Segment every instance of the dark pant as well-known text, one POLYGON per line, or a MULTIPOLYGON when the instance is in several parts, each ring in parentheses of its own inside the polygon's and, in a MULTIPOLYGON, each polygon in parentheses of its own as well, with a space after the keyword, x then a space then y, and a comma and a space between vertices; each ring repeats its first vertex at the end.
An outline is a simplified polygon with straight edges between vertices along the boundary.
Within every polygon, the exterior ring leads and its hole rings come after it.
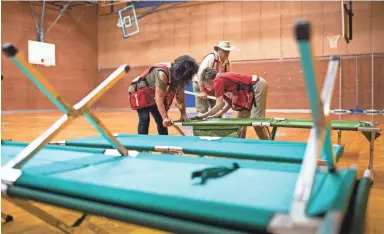
POLYGON ((143 134, 148 135, 149 126, 150 122, 150 112, 153 117, 154 118, 157 125, 158 133, 160 135, 168 135, 168 129, 161 124, 163 120, 158 110, 157 105, 153 105, 148 107, 137 110, 139 118, 138 130, 138 134, 143 134))

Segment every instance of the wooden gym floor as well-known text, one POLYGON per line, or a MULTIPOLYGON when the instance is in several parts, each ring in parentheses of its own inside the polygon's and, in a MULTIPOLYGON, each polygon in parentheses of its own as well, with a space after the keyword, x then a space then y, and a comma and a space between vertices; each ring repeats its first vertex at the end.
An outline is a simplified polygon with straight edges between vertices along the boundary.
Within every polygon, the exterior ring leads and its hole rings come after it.
MULTIPOLYGON (((11 139, 15 141, 25 141, 29 142, 36 138, 54 122, 62 114, 58 113, 40 113, 38 114, 2 114, 2 139, 11 139)), ((366 233, 373 234, 384 233, 384 137, 382 136, 375 141, 374 176, 374 185, 370 195, 369 205, 367 213, 366 233)), ((56 229, 52 228, 40 220, 7 202, 2 200, 2 211, 14 216, 14 221, 6 224, 2 223, 1 233, 39 234, 44 233, 61 233, 56 229)), ((360 176, 368 164, 369 152, 369 144, 362 134, 357 132, 342 132, 342 143, 345 144, 345 152, 339 164, 345 166, 357 163, 360 176)), ((138 117, 136 113, 131 111, 109 112, 103 111, 101 112, 95 112, 112 132, 127 133, 136 133, 138 117)), ((161 232, 145 228, 118 222, 98 217, 91 217, 92 222, 112 233, 161 233, 161 232)), ((98 133, 84 118, 78 118, 71 125, 57 136, 54 140, 60 140, 90 136, 98 135, 98 133)), ((282 128, 278 130, 277 139, 291 141, 307 141, 309 131, 304 129, 294 129, 282 128)), ((42 208, 69 224, 79 217, 79 213, 74 212, 45 205, 37 204, 42 208)), ((384 116, 371 116, 361 115, 357 116, 349 115, 344 115, 340 117, 343 120, 378 121, 380 128, 384 128, 384 116)), ((309 114, 296 114, 268 113, 266 117, 310 118, 309 114)), ((157 134, 156 125, 151 118, 150 134, 157 134)), ((252 129, 248 129, 248 138, 257 138, 252 129)), ((177 119, 180 115, 176 112, 172 112, 170 115, 173 119, 177 119)), ((170 135, 177 135, 177 133, 173 128, 169 128, 170 135)), ((333 132, 333 142, 337 143, 337 137, 336 132, 333 132)), ((334 116, 333 119, 339 119, 339 116, 334 116)))

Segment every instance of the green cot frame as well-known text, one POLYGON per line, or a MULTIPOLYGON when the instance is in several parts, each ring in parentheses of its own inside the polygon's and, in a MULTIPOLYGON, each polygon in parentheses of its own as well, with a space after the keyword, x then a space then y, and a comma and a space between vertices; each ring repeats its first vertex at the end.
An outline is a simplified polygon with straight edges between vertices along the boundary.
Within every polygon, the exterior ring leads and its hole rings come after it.
MULTIPOLYGON (((311 129, 313 126, 313 121, 304 119, 273 118, 259 118, 237 119, 229 119, 224 118, 220 119, 200 120, 194 120, 190 122, 175 122, 175 126, 180 134, 185 135, 180 127, 193 127, 193 131, 194 135, 199 136, 237 137, 239 131, 241 127, 252 127, 259 126, 272 127, 271 135, 271 139, 275 141, 276 134, 278 128, 294 128, 311 129)), ((342 131, 352 131, 361 132, 369 142, 370 148, 369 168, 373 170, 374 154, 374 144, 376 139, 381 136, 381 129, 377 127, 377 124, 372 122, 353 121, 333 120, 331 122, 332 129, 337 131, 338 135, 338 145, 342 145, 341 141, 342 131)))
MULTIPOLYGON (((170 153, 180 155, 187 154, 192 155, 218 157, 253 160, 295 163, 301 164, 302 162, 307 144, 302 142, 270 141, 261 141, 250 139, 227 138, 215 137, 179 136, 144 135, 124 134, 119 134, 115 133, 114 135, 123 146, 131 150, 170 153)), ((82 147, 103 148, 112 148, 102 136, 89 137, 67 140, 54 141, 49 144, 56 145, 61 145, 82 147)), ((344 152, 344 146, 334 145, 333 148, 337 162, 344 152)), ((326 160, 324 152, 319 159, 318 163, 324 167, 326 160)))
MULTIPOLYGON (((371 169, 366 169, 362 179, 357 179, 357 169, 353 167, 344 170, 336 165, 336 161, 330 140, 330 126, 328 122, 328 112, 338 58, 331 57, 329 70, 321 98, 317 91, 309 43, 310 35, 310 24, 305 21, 300 21, 295 24, 296 37, 298 41, 310 104, 314 121, 302 164, 292 164, 260 161, 234 160, 218 158, 184 157, 164 154, 131 154, 88 108, 93 103, 128 71, 127 66, 120 67, 98 87, 72 108, 28 62, 23 59, 14 46, 7 44, 2 49, 12 60, 64 114, 61 118, 39 137, 29 144, 2 141, 2 158, 5 162, 1 169, 2 193, 9 200, 29 211, 66 233, 73 233, 91 214, 173 232, 214 233, 361 233, 363 229, 364 215, 372 182, 371 169), (107 149, 45 145, 74 119, 82 115, 98 130, 114 149, 115 154, 111 156, 107 149), (85 212, 72 226, 65 225, 26 201, 31 200, 85 212), (320 156, 324 153, 326 167, 318 167, 317 160, 320 156), (201 182, 192 182, 196 177, 201 178, 201 182)), ((105 232, 91 224, 86 227, 96 232, 105 232)))

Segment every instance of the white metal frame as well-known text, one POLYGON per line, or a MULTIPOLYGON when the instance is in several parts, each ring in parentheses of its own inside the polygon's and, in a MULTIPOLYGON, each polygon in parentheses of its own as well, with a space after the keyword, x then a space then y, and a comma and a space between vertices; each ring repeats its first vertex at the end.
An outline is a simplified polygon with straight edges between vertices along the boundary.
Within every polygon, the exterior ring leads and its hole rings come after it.
POLYGON ((23 58, 19 53, 17 48, 10 44, 7 44, 2 47, 5 52, 17 66, 25 68, 22 70, 26 75, 64 114, 51 126, 42 134, 33 141, 19 153, 16 157, 5 164, 1 169, 1 188, 3 196, 16 205, 20 207, 51 225, 66 233, 75 233, 79 228, 83 228, 80 224, 86 223, 83 227, 91 230, 96 233, 108 233, 89 222, 83 222, 88 221, 89 217, 85 214, 71 226, 67 225, 46 212, 35 206, 27 201, 17 198, 11 198, 7 196, 8 187, 13 185, 22 174, 21 167, 27 162, 55 136, 75 119, 80 116, 84 116, 111 144, 114 148, 112 153, 106 150, 106 155, 135 157, 138 154, 133 154, 125 148, 97 117, 90 111, 89 107, 99 99, 102 95, 122 78, 129 70, 129 66, 123 65, 118 68, 106 79, 79 102, 72 107, 68 104, 40 73, 23 58))

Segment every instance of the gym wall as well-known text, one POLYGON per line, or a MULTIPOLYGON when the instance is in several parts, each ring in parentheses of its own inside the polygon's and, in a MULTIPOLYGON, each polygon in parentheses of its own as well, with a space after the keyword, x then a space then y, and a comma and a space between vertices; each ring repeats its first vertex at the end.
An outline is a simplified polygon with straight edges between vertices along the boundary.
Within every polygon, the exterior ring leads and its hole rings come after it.
MULTIPOLYGON (((52 43, 56 45, 56 67, 51 67, 35 66, 48 80, 70 104, 74 104, 82 98, 92 89, 97 85, 96 81, 97 73, 97 52, 98 46, 97 29, 97 6, 80 6, 67 11, 58 21, 47 35, 44 41, 48 43, 52 43)), ((2 55, 2 74, 5 78, 2 82, 2 111, 27 110, 36 110, 57 109, 5 55, 2 55)), ((28 52, 28 40, 37 40, 36 28, 27 2, 5 1, 1 1, 2 21, 2 43, 10 42, 16 45, 27 60, 28 52)), ((60 10, 52 6, 47 5, 45 14, 44 25, 44 31, 46 31, 59 14, 60 10)), ((40 23, 41 8, 36 3, 32 1, 32 9, 37 15, 37 19, 40 23)))
MULTIPOLYGON (((341 39, 337 50, 329 49, 324 32, 340 30, 339 2, 218 2, 198 3, 194 2, 180 5, 145 17, 139 21, 141 32, 128 39, 122 39, 121 31, 116 27, 117 15, 99 16, 97 6, 77 7, 65 14, 52 29, 44 41, 56 44, 57 67, 36 67, 72 105, 78 101, 122 63, 127 63, 133 66, 129 75, 109 91, 95 106, 102 108, 129 108, 127 91, 130 81, 152 63, 170 61, 180 54, 191 54, 199 62, 205 54, 209 53, 219 40, 230 40, 241 51, 233 51, 231 58, 234 63, 234 70, 238 72, 261 74, 269 83, 268 109, 304 109, 308 106, 305 98, 296 99, 305 95, 300 65, 297 59, 297 48, 291 34, 292 28, 292 20, 302 16, 310 19, 315 24, 314 45, 315 56, 338 54, 353 56, 348 60, 344 55, 343 63, 342 108, 355 108, 355 65, 354 54, 376 53, 384 53, 384 15, 379 13, 384 12, 384 2, 354 2, 354 40, 348 45, 341 39), (286 62, 285 58, 295 58, 286 62)), ((56 109, 26 77, 3 54, 2 59, 2 73, 5 78, 2 82, 2 110, 33 110, 56 109)), ((27 40, 36 40, 36 29, 27 2, 6 2, 2 1, 2 43, 11 42, 18 46, 27 57, 27 40)), ((362 57, 358 59, 359 89, 359 108, 371 108, 371 71, 370 58, 362 57)), ((384 109, 384 92, 378 92, 384 89, 384 58, 375 57, 375 108, 384 109)), ((44 28, 47 29, 58 15, 59 9, 46 9, 44 28)), ((327 60, 315 60, 320 85, 327 69, 327 60)), ((338 85, 334 94, 333 108, 338 107, 338 85)), ((32 9, 39 14, 42 8, 33 5, 32 9)), ((142 12, 148 9, 139 9, 138 15, 142 12)))
MULTIPOLYGON (((298 59, 297 46, 292 35, 292 21, 300 17, 310 19, 313 25, 313 46, 314 56, 347 55, 343 61, 342 108, 355 108, 355 90, 356 78, 354 54, 384 53, 384 14, 384 2, 354 2, 353 40, 349 45, 341 37, 337 49, 330 49, 326 36, 328 32, 341 33, 341 21, 340 2, 296 2, 196 2, 179 5, 147 16, 139 20, 140 33, 123 40, 120 29, 116 27, 117 15, 99 16, 99 54, 98 65, 101 70, 99 80, 105 79, 115 67, 123 63, 131 64, 133 69, 129 76, 103 98, 97 105, 106 108, 129 108, 127 89, 131 80, 149 65, 157 62, 170 61, 182 54, 189 54, 199 62, 205 55, 213 50, 213 46, 220 40, 230 40, 237 49, 229 56, 234 63, 233 69, 237 72, 262 75, 269 83, 268 109, 307 109, 308 105, 300 65, 298 59)), ((359 97, 359 108, 371 108, 371 70, 370 59, 363 56, 358 59, 359 97)), ((384 93, 378 90, 384 90, 383 68, 384 60, 375 57, 375 108, 384 109, 384 93)), ((322 83, 327 67, 328 60, 315 60, 320 85, 322 83)), ((338 81, 331 108, 338 108, 338 81)), ((140 9, 138 15, 144 10, 140 9)))

